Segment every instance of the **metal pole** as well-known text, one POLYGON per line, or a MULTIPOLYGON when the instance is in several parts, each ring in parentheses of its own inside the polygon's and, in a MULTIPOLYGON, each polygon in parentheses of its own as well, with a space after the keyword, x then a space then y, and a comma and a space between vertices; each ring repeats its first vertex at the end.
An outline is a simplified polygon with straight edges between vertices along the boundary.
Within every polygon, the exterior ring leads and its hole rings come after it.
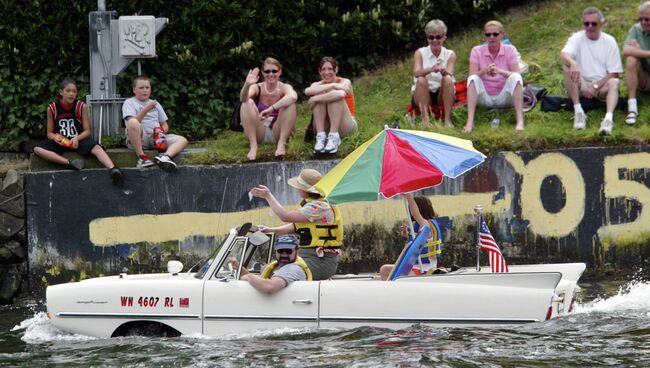
POLYGON ((403 202, 405 206, 407 217, 407 221, 409 228, 410 234, 413 239, 415 239, 415 234, 413 222, 411 219, 410 209, 409 208, 407 199, 403 196, 404 201, 403 202))
POLYGON ((477 204, 474 209, 475 212, 477 216, 476 226, 476 252, 477 250, 476 259, 476 272, 480 272, 480 236, 481 216, 482 208, 480 204, 477 204))
MULTIPOLYGON (((409 230, 411 235, 411 239, 415 239, 416 235, 414 229, 413 221, 411 219, 410 209, 409 208, 408 201, 405 196, 401 196, 403 197, 407 215, 407 221, 409 225, 409 230)), ((421 270, 423 269, 422 264, 421 258, 418 256, 418 264, 421 270)))
MULTIPOLYGON (((103 117, 103 103, 104 102, 100 103, 99 122, 98 142, 101 146, 102 137, 103 117)), ((104 96, 102 94, 101 98, 103 101, 104 96)))

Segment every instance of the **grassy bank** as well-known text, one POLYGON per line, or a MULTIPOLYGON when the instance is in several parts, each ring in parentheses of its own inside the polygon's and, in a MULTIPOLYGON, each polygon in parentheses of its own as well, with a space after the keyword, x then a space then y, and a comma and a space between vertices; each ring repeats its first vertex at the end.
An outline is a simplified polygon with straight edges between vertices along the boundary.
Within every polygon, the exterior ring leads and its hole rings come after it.
MULTIPOLYGON (((495 17, 505 25, 506 34, 517 47, 523 58, 530 66, 530 72, 524 75, 524 83, 535 83, 546 87, 550 95, 565 95, 559 53, 571 33, 581 29, 581 11, 587 6, 596 6, 602 10, 607 20, 602 30, 613 35, 621 47, 631 25, 636 21, 638 1, 595 0, 590 2, 566 1, 544 1, 518 7, 495 17)), ((640 94, 639 99, 640 118, 635 126, 627 126, 624 122, 625 111, 616 111, 612 136, 598 136, 598 129, 604 114, 603 110, 589 111, 586 131, 573 131, 572 126, 573 113, 569 112, 542 113, 539 106, 525 115, 526 127, 523 133, 514 133, 514 111, 500 113, 501 125, 499 129, 491 129, 488 123, 494 115, 482 108, 478 109, 474 131, 470 134, 462 133, 466 118, 466 107, 458 107, 453 114, 454 129, 443 128, 441 123, 429 129, 445 134, 471 139, 479 150, 487 154, 492 152, 586 146, 647 144, 650 140, 650 99, 647 94, 640 94)), ((344 139, 339 151, 334 157, 343 157, 382 129, 384 125, 399 121, 403 128, 410 127, 405 118, 406 107, 410 100, 410 88, 412 81, 412 52, 398 60, 393 60, 381 68, 353 80, 360 129, 358 133, 344 139)), ((248 145, 243 133, 224 131, 214 141, 200 142, 207 150, 190 158, 191 163, 200 164, 245 162, 248 145)), ((445 46, 456 51, 458 58, 456 76, 458 80, 467 78, 469 51, 483 40, 481 27, 465 30, 450 30, 445 46)), ((288 146, 286 160, 298 160, 313 159, 313 143, 304 143, 304 132, 311 116, 305 102, 299 105, 296 132, 288 146)), ((273 145, 261 145, 258 155, 258 161, 275 161, 273 145)), ((626 87, 622 82, 621 95, 626 99, 626 87)), ((300 90, 307 86, 293 86, 300 90)), ((422 36, 422 46, 426 42, 422 36)))

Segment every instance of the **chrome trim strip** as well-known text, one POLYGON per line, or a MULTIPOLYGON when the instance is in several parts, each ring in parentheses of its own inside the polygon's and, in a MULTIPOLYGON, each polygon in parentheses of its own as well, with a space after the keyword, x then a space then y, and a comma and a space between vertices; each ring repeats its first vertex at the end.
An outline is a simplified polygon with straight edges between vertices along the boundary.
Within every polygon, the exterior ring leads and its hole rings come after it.
POLYGON ((302 322, 317 322, 318 318, 315 316, 312 317, 308 316, 270 316, 248 315, 205 315, 203 320, 210 321, 279 321, 302 322))
POLYGON ((408 317, 357 317, 335 316, 320 316, 320 321, 325 322, 366 322, 375 323, 379 322, 384 323, 409 323, 413 324, 418 323, 440 323, 469 324, 473 324, 477 323, 482 324, 520 324, 538 322, 541 320, 535 319, 530 319, 514 318, 510 319, 502 318, 432 318, 422 317, 418 318, 408 317))
POLYGON ((157 314, 153 313, 149 314, 115 313, 95 313, 73 312, 58 312, 55 316, 62 318, 100 318, 123 319, 168 319, 189 320, 201 320, 201 316, 197 314, 157 314))
POLYGON ((388 317, 353 317, 337 316, 317 317, 269 316, 245 315, 233 316, 235 315, 204 315, 205 321, 286 321, 295 322, 299 321, 310 322, 314 321, 325 322, 367 323, 404 323, 415 324, 419 323, 454 324, 521 324, 539 322, 537 319, 517 319, 481 318, 436 318, 388 317))

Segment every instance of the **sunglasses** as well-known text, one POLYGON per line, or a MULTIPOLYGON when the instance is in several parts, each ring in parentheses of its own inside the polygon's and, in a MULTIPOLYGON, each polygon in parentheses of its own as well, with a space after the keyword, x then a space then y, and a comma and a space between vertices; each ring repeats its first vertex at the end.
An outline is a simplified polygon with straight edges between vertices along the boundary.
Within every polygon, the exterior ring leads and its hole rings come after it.
POLYGON ((265 75, 266 74, 275 74, 279 72, 279 70, 275 69, 268 69, 263 71, 265 75))
POLYGON ((427 36, 427 39, 430 40, 439 40, 444 38, 446 36, 442 35, 431 35, 427 36))
POLYGON ((640 22, 650 22, 650 18, 646 17, 639 17, 638 20, 640 22))
POLYGON ((485 33, 485 37, 490 38, 495 38, 499 36, 500 34, 500 32, 495 32, 491 33, 485 33))
POLYGON ((275 251, 278 253, 281 254, 289 254, 293 253, 294 250, 292 249, 280 249, 275 251))
POLYGON ((589 27, 589 26, 593 27, 597 27, 599 23, 595 22, 583 22, 583 24, 585 27, 589 27))

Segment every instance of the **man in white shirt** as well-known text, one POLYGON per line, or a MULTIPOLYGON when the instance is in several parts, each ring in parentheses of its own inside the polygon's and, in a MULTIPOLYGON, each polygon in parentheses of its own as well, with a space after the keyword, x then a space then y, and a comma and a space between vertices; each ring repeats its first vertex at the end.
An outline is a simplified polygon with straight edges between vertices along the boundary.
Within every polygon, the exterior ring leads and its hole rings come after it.
POLYGON ((580 103, 579 97, 594 98, 606 101, 606 114, 601 123, 599 134, 611 134, 613 126, 613 112, 618 100, 618 92, 620 81, 618 77, 623 71, 619 50, 616 41, 612 36, 601 31, 604 20, 604 16, 600 10, 594 7, 588 7, 582 12, 583 30, 573 34, 568 40, 561 52, 560 58, 564 67, 564 73, 565 85, 574 107, 574 129, 586 129, 586 115, 580 103))

